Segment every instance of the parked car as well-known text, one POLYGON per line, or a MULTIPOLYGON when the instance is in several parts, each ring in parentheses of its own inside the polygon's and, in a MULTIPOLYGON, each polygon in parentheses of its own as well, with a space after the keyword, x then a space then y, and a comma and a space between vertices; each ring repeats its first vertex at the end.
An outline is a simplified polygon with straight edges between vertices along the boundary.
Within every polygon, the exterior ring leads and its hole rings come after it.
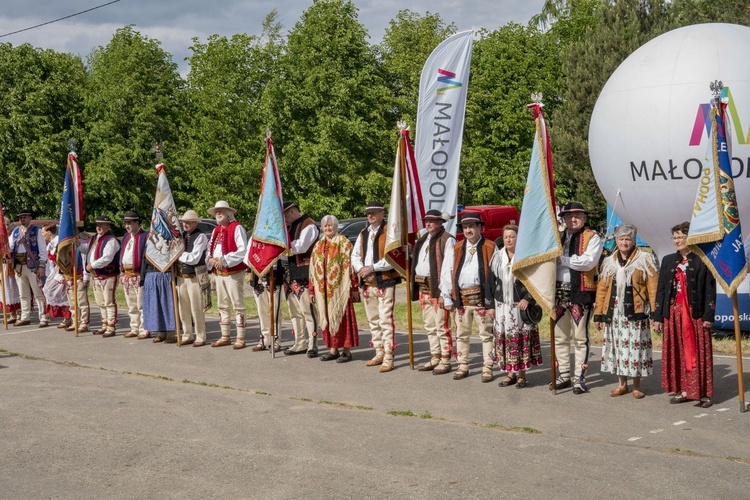
POLYGON ((198 230, 204 234, 210 239, 212 235, 214 229, 217 225, 215 219, 207 218, 201 218, 201 220, 198 224, 198 230))
POLYGON ((347 237, 352 244, 354 245, 360 233, 368 224, 366 217, 359 217, 357 218, 353 218, 340 220, 338 229, 339 233, 347 237))
MULTIPOLYGON (((518 224, 520 217, 518 210, 512 206, 490 205, 483 205, 481 206, 468 206, 464 207, 463 211, 459 211, 459 218, 465 212, 472 212, 479 213, 484 223, 484 229, 482 233, 485 238, 495 241, 499 238, 502 240, 503 227, 507 224, 518 224)), ((463 239, 463 234, 457 231, 457 240, 463 239)))

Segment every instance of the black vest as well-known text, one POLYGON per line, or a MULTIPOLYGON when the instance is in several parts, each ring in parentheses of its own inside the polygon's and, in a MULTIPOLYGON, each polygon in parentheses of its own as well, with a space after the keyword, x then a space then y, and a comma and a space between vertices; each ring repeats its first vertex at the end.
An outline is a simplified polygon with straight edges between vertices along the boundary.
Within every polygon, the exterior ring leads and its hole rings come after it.
MULTIPOLYGON (((312 255, 314 244, 312 244, 305 253, 289 256, 288 263, 288 271, 290 281, 296 281, 301 285, 306 285, 309 281, 309 262, 312 255), (308 264, 304 265, 299 265, 298 262, 307 262, 308 264)), ((294 240, 299 237, 298 231, 301 233, 299 229, 300 224, 311 218, 308 216, 303 214, 290 225, 289 233, 294 240)))
MULTIPOLYGON (((197 228, 190 233, 185 233, 185 250, 187 254, 192 252, 198 235, 202 233, 197 228)), ((195 266, 180 263, 181 274, 196 274, 195 266)), ((197 266, 204 266, 206 263, 206 253, 204 252, 197 266)))

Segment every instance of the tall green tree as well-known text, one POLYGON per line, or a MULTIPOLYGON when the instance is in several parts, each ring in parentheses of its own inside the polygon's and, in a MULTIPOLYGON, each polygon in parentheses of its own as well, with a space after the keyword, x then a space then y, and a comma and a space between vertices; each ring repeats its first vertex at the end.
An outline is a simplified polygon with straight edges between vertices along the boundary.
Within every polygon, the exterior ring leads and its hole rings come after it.
POLYGON ((423 66, 431 53, 443 40, 456 33, 456 24, 446 24, 439 14, 427 13, 423 15, 407 10, 401 10, 390 22, 379 48, 381 62, 385 77, 385 81, 393 94, 395 114, 413 127, 416 122, 416 117, 420 77, 423 66))
POLYGON ((469 86, 461 170, 459 201, 465 204, 506 204, 520 207, 528 171, 535 127, 532 114, 527 108, 532 92, 542 92, 548 99, 547 113, 554 112, 556 87, 560 79, 560 65, 552 40, 534 28, 511 23, 493 32, 481 31, 473 49, 471 76, 469 86))
POLYGON ((90 209, 86 218, 92 218, 101 212, 117 218, 128 210, 134 209, 143 215, 150 213, 156 184, 152 146, 153 141, 163 142, 168 175, 174 167, 170 156, 177 139, 180 118, 182 114, 180 96, 182 81, 170 54, 163 50, 159 41, 142 35, 130 25, 117 30, 107 47, 98 47, 88 57, 89 79, 85 102, 85 120, 89 132, 82 149, 84 193, 84 202, 90 209))
POLYGON ((665 0, 604 0, 596 9, 596 23, 581 40, 572 43, 563 55, 562 68, 566 78, 564 103, 554 113, 555 125, 551 130, 552 140, 555 156, 555 175, 557 198, 562 203, 572 198, 583 203, 593 214, 594 222, 603 221, 606 205, 593 176, 588 153, 588 133, 590 120, 596 100, 609 77, 624 59, 644 43, 668 30, 672 24, 669 6, 665 0))
POLYGON ((288 35, 287 49, 281 59, 282 73, 268 88, 264 97, 276 144, 285 199, 295 200, 304 210, 318 217, 328 213, 344 216, 360 214, 368 198, 377 197, 385 200, 390 188, 397 136, 395 115, 389 107, 390 93, 384 82, 377 63, 375 50, 367 42, 367 32, 357 18, 357 9, 350 0, 315 0, 288 35))
POLYGON ((205 44, 194 39, 190 61, 191 70, 187 78, 186 97, 189 103, 182 131, 180 157, 184 169, 177 180, 180 190, 177 202, 181 208, 193 208, 203 213, 219 199, 223 199, 239 210, 238 217, 245 222, 255 216, 261 171, 265 153, 265 120, 261 99, 267 85, 278 73, 278 59, 284 46, 275 9, 265 19, 261 37, 237 33, 230 38, 217 35, 210 36, 205 44))
POLYGON ((32 209, 42 218, 58 218, 68 139, 80 136, 81 113, 86 75, 81 57, 35 48, 27 44, 15 47, 0 43, 0 201, 12 216, 20 209, 32 209))

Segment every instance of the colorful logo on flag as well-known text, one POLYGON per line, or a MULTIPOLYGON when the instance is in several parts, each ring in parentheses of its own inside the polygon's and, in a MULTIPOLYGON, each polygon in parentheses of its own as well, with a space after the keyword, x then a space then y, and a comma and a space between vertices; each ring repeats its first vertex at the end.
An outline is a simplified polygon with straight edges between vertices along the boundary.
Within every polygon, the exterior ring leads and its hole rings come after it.
POLYGON ((462 87, 462 83, 456 80, 456 73, 441 68, 437 70, 439 76, 437 78, 438 84, 443 86, 438 87, 436 90, 437 94, 442 95, 448 90, 450 90, 462 87))

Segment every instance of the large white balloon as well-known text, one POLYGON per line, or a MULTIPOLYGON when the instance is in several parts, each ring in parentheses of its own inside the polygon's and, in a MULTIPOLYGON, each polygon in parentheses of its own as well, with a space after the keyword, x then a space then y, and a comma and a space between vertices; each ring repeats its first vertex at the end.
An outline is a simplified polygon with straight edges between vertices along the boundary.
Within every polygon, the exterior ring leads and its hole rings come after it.
POLYGON ((628 57, 611 76, 598 99, 592 116, 589 133, 589 150, 592 167, 599 187, 608 202, 626 222, 637 226, 640 234, 661 257, 674 251, 669 228, 680 222, 690 220, 697 190, 699 170, 707 152, 708 140, 706 125, 707 105, 711 97, 709 83, 718 79, 729 89, 733 170, 744 237, 750 232, 750 65, 750 28, 731 24, 701 24, 673 30, 645 44, 628 57))

